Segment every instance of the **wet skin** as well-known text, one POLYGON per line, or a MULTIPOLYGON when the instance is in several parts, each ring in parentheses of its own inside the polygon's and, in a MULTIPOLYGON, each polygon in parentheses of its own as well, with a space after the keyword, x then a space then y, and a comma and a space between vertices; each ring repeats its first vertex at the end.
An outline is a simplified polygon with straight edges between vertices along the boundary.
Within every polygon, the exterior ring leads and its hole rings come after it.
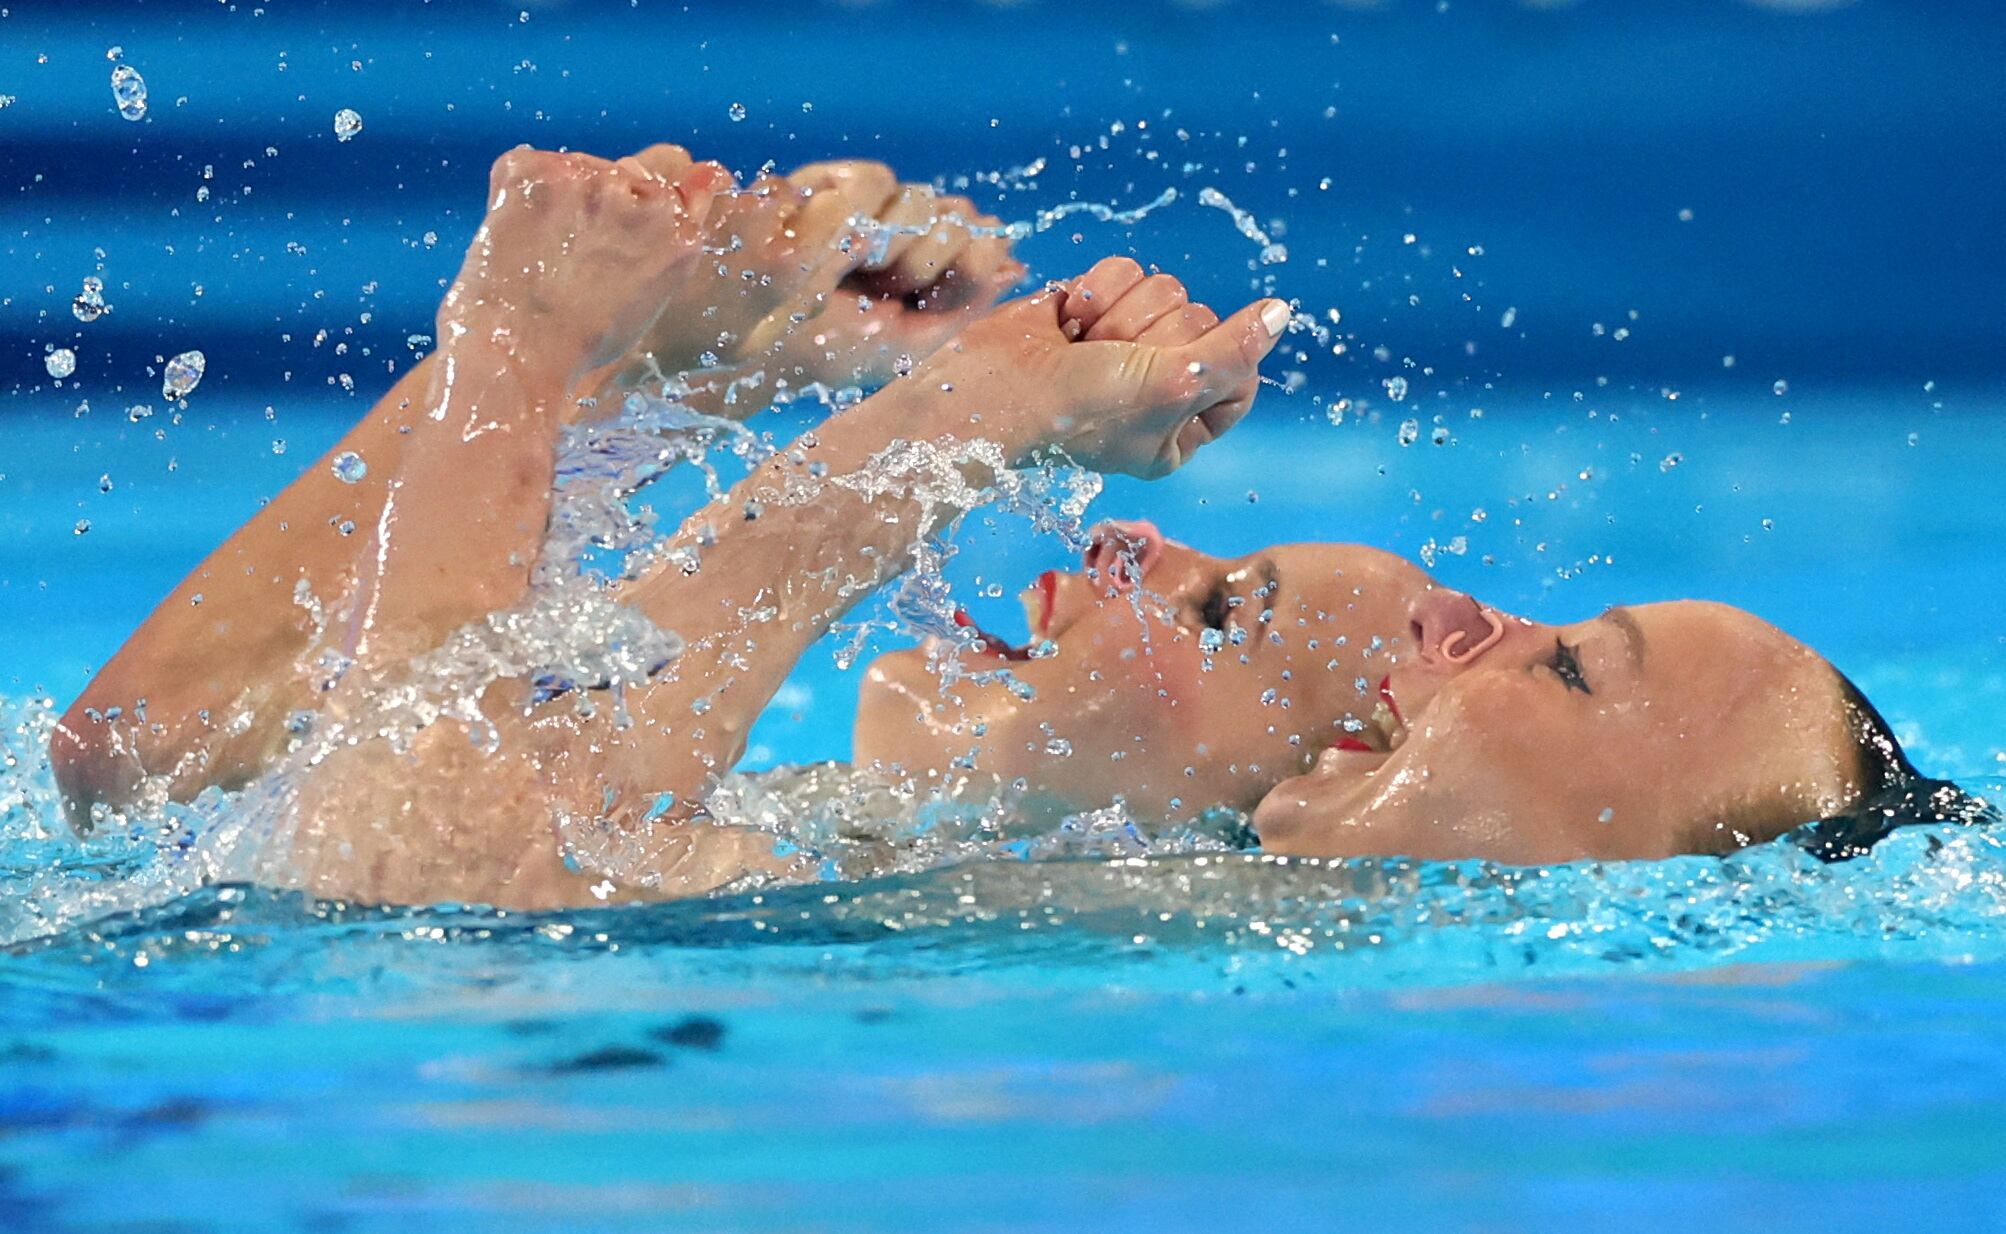
POLYGON ((1144 815, 1185 819, 1215 804, 1250 811, 1267 852, 1335 857, 1368 854, 1538 862, 1727 850, 1842 808, 1858 797, 1860 778, 1836 672, 1811 650, 1746 611, 1694 601, 1620 607, 1573 624, 1549 626, 1488 609, 1390 554, 1355 545, 1287 544, 1229 561, 1166 540, 1145 524, 1117 524, 1102 533, 1082 572, 1046 576, 1024 594, 1032 636, 1057 643, 1050 658, 1020 660, 993 646, 975 650, 969 668, 1003 666, 1035 692, 1027 701, 1001 683, 942 679, 939 646, 887 654, 869 666, 855 734, 857 760, 925 781, 1019 784, 1032 807, 1054 816, 1122 799, 1144 815), (1110 555, 1104 545, 1124 541, 1149 547, 1110 555))
POLYGON ((751 725, 800 656, 852 606, 905 567, 958 507, 931 500, 934 491, 975 493, 1052 454, 1095 470, 1151 478, 1172 472, 1248 413, 1261 364, 1291 320, 1284 302, 1260 299, 1225 317, 1190 299, 1179 280, 1120 257, 991 309, 1020 271, 990 220, 869 164, 821 165, 740 193, 725 170, 663 145, 618 160, 521 148, 492 169, 488 213, 440 310, 439 351, 390 392, 343 444, 370 458, 366 482, 348 487, 317 466, 240 529, 146 621, 62 718, 49 752, 66 806, 77 820, 243 785, 284 761, 282 836, 253 876, 331 896, 406 902, 451 899, 529 908, 694 894, 749 877, 813 873, 763 831, 718 823, 702 807, 715 780, 739 760, 751 725), (548 518, 558 436, 631 379, 723 364, 724 384, 699 387, 695 402, 729 411, 741 381, 866 383, 906 360, 910 374, 799 436, 694 515, 608 597, 681 636, 683 650, 629 685, 615 709, 581 691, 545 695, 525 665, 456 695, 452 710, 391 741, 416 713, 406 700, 437 686, 425 657, 497 612, 529 601, 548 518), (288 716, 303 709, 314 718, 298 742, 288 716))
MULTIPOLYGON (((495 165, 488 214, 440 311, 440 345, 343 442, 370 458, 369 477, 348 486, 317 465, 242 528, 160 606, 66 714, 50 745, 53 770, 75 817, 243 785, 291 753, 290 714, 311 707, 329 736, 291 788, 289 865, 259 875, 328 895, 411 902, 444 898, 531 907, 694 894, 755 874, 799 874, 761 832, 718 825, 701 803, 794 663, 847 609, 902 568, 946 517, 907 486, 857 482, 923 445, 926 484, 990 485, 995 471, 1052 457, 1148 479, 1175 471, 1249 412, 1264 358, 1290 321, 1286 304, 1259 300, 1222 319, 1171 278, 1119 258, 992 310, 1019 268, 969 204, 900 185, 878 164, 821 165, 740 193, 725 170, 664 145, 618 160, 521 149, 495 165), (729 412, 738 382, 872 381, 900 357, 924 356, 903 379, 799 438, 682 525, 664 555, 613 595, 686 640, 684 654, 625 694, 626 712, 538 696, 523 679, 502 676, 477 692, 486 750, 459 719, 430 723, 404 749, 373 737, 418 657, 490 612, 524 602, 546 527, 557 436, 627 382, 713 362, 729 374, 694 400, 729 412), (853 234, 888 222, 911 231, 880 252, 853 234)), ((1269 851, 1542 861, 1725 849, 1847 805, 1860 791, 1837 675, 1816 654, 1745 612, 1706 603, 1645 605, 1554 628, 1487 610, 1389 554, 1350 545, 1283 545, 1227 562, 1131 524, 1110 526, 1078 573, 1048 576, 1028 593, 1033 627, 1058 653, 1033 660, 978 634, 965 657, 1030 687, 944 677, 926 648, 882 658, 867 674, 855 738, 859 761, 933 783, 1022 786, 1028 808, 1047 817, 1123 800, 1144 815, 1178 819, 1220 804, 1249 812, 1269 851)))

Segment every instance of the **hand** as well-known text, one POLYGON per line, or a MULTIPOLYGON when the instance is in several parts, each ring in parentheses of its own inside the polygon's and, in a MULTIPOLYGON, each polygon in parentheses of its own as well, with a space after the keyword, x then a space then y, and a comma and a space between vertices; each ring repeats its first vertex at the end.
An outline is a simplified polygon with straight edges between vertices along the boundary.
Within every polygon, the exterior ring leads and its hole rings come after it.
POLYGON ((613 359, 632 346, 660 310, 666 292, 698 256, 702 225, 718 192, 732 183, 729 173, 715 163, 693 164, 675 147, 657 146, 614 162, 582 154, 562 154, 519 147, 498 158, 491 171, 489 209, 439 313, 441 345, 464 333, 480 331, 530 362, 559 371, 566 380, 613 359))
POLYGON ((1226 432, 1249 411, 1258 387, 1258 366, 1288 325, 1289 307, 1279 299, 1254 302, 1223 321, 1205 305, 1192 303, 1179 280, 1166 274, 1147 276, 1133 260, 1111 257, 1080 278, 1013 303, 969 328, 910 377, 916 391, 943 390, 970 415, 971 435, 999 439, 1020 458, 1053 448, 1096 470, 1153 478, 1173 472, 1201 447, 1226 432))
POLYGON ((787 350, 807 379, 833 384, 880 384, 893 378, 902 358, 912 363, 924 359, 992 308, 1000 297, 1024 278, 1027 268, 1013 257, 999 218, 979 212, 965 196, 940 196, 928 185, 897 183, 890 168, 881 163, 857 160, 807 165, 792 174, 788 182, 820 192, 835 190, 861 203, 876 201, 877 207, 859 212, 877 225, 865 227, 859 261, 837 285, 825 309, 790 337, 787 350))
POLYGON ((663 312, 621 367, 622 372, 676 374, 703 368, 759 368, 792 384, 879 384, 891 377, 899 357, 923 358, 982 312, 1023 275, 993 217, 981 215, 966 197, 939 197, 925 185, 900 185, 889 167, 877 162, 845 161, 809 165, 784 178, 766 176, 747 189, 718 197, 704 228, 705 254, 670 292, 663 312))

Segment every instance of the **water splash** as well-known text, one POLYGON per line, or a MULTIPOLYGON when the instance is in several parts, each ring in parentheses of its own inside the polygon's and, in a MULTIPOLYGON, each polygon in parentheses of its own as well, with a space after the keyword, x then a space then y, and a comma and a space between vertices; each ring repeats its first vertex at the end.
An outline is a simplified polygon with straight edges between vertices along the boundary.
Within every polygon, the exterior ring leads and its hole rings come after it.
POLYGON ((1273 241, 1249 212, 1236 205, 1227 195, 1215 188, 1208 186, 1200 191, 1198 198, 1200 204, 1222 211, 1229 215, 1240 233, 1260 246, 1258 261, 1262 264, 1279 264, 1287 261, 1288 255, 1286 247, 1273 241))

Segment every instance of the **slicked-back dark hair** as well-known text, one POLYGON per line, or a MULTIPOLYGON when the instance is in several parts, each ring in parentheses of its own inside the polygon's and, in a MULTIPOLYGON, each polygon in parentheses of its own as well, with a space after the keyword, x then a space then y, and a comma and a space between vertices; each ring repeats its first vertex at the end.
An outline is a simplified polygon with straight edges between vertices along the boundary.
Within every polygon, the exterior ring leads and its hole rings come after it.
POLYGON ((1951 782, 1927 778, 1918 772, 1881 714, 1844 674, 1837 674, 1853 738, 1861 796, 1846 812, 1797 828, 1789 837, 1822 861, 1835 862, 1861 856, 1901 825, 1944 822, 1973 823, 1999 821, 1996 810, 1951 782))

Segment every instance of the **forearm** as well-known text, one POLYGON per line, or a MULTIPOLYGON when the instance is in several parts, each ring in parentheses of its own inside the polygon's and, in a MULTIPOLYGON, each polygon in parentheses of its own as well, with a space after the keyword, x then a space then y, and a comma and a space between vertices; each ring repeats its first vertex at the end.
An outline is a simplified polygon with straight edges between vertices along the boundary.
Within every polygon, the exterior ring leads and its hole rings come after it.
POLYGON ((454 538, 464 570, 477 570, 503 558, 519 541, 508 533, 542 518, 521 501, 500 512, 487 505, 518 493, 522 464, 490 476, 502 442, 521 443, 520 433, 440 449, 474 417, 437 415, 483 407, 496 423, 531 421, 542 379, 512 374, 480 340, 460 341, 428 357, 402 378, 359 425, 187 576, 96 676, 70 709, 52 740, 52 758, 71 813, 79 816, 94 803, 125 804, 145 780, 157 777, 171 798, 184 798, 211 784, 233 787, 257 773, 282 745, 287 715, 313 706, 333 675, 366 653, 373 624, 376 653, 414 646, 461 616, 462 609, 508 590, 506 582, 461 587, 446 605, 423 594, 425 564, 451 588, 450 572, 438 569, 442 535, 454 538), (336 474, 332 460, 348 452, 362 459, 368 471, 353 483, 336 474), (431 512, 454 506, 448 526, 425 526, 431 512), (485 557, 481 534, 510 547, 485 557))
POLYGON ((975 440, 942 395, 917 394, 902 382, 803 436, 686 523, 671 542, 662 567, 630 587, 624 599, 684 639, 685 651, 631 704, 632 727, 604 738, 606 783, 642 791, 669 790, 689 806, 741 755, 748 729, 804 652, 850 609, 911 563, 916 545, 975 502, 1013 455, 1007 446, 975 440))
POLYGON ((400 466, 385 483, 373 525, 355 530, 363 542, 345 611, 342 653, 367 668, 389 668, 436 646, 452 631, 484 614, 516 604, 524 595, 547 528, 558 427, 568 405, 573 356, 518 347, 492 333, 472 329, 443 348, 428 396, 405 428, 400 466))

